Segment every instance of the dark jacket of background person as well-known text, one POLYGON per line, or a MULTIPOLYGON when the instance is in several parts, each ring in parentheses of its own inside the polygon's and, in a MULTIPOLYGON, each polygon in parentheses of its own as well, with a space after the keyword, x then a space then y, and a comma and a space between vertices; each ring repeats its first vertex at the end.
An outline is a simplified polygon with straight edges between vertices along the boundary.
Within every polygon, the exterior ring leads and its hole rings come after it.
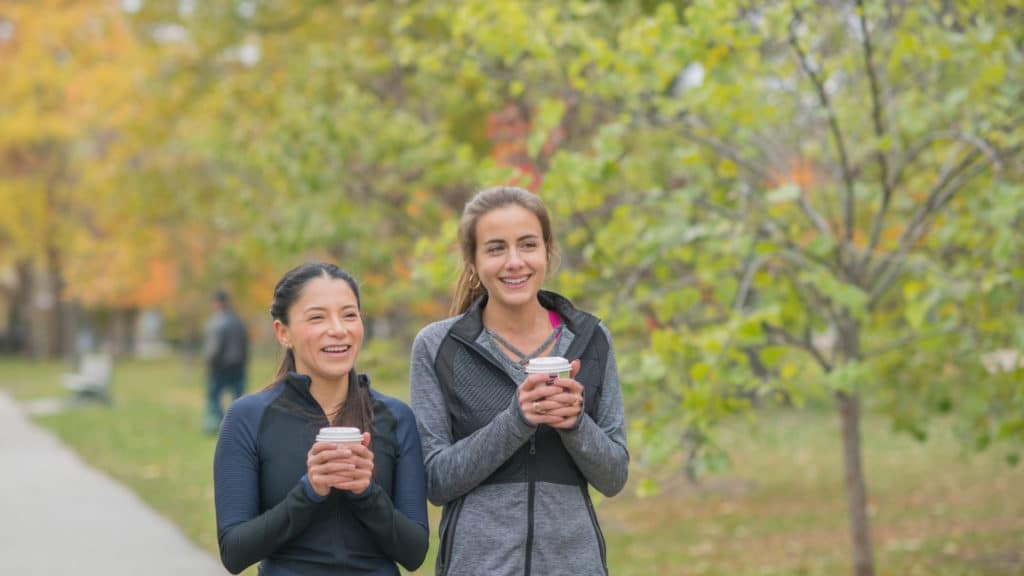
MULTIPOLYGON (((215 500, 221 560, 231 573, 237 573, 261 559, 260 575, 398 575, 396 562, 413 571, 423 562, 428 548, 428 529, 421 447, 413 415, 407 404, 372 390, 374 473, 370 489, 359 495, 333 489, 324 499, 315 494, 307 477, 307 453, 320 427, 328 425, 321 409, 309 391, 310 378, 291 372, 280 382, 261 392, 244 397, 232 405, 224 420, 214 458, 215 500)), ((359 375, 360 386, 370 386, 366 375, 359 375)))
POLYGON ((227 303, 226 296, 218 293, 216 300, 221 303, 221 307, 211 318, 207 325, 204 352, 210 374, 214 377, 244 377, 247 363, 249 358, 249 338, 248 331, 244 323, 238 315, 227 303))
POLYGON ((548 426, 533 427, 523 415, 515 392, 525 376, 521 366, 512 362, 484 335, 481 312, 487 296, 478 299, 464 314, 429 325, 418 334, 413 345, 411 372, 411 401, 423 440, 429 500, 443 507, 437 565, 437 575, 585 575, 606 574, 605 544, 589 494, 588 484, 609 496, 619 492, 627 481, 628 462, 619 379, 609 333, 596 317, 576 309, 566 298, 544 290, 538 295, 543 307, 557 311, 566 324, 552 353, 582 361, 576 378, 585 388, 584 411, 574 429, 558 431, 548 426))

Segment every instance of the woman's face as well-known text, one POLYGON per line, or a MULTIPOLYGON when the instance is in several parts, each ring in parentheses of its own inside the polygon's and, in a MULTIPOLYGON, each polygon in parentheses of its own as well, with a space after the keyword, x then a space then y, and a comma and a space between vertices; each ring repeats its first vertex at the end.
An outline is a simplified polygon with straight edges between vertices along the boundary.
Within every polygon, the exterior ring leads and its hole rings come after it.
POLYGON ((535 301, 538 292, 543 284, 548 264, 547 249, 539 219, 530 211, 515 203, 489 211, 478 219, 476 226, 476 237, 477 243, 474 261, 475 270, 489 297, 488 305, 495 304, 510 307, 518 307, 535 301))
POLYGON ((297 372, 310 376, 314 382, 347 385, 347 375, 354 366, 363 338, 364 329, 355 294, 345 281, 338 279, 319 277, 308 282, 302 290, 299 297, 288 310, 289 325, 275 320, 274 329, 280 344, 293 349, 297 372))

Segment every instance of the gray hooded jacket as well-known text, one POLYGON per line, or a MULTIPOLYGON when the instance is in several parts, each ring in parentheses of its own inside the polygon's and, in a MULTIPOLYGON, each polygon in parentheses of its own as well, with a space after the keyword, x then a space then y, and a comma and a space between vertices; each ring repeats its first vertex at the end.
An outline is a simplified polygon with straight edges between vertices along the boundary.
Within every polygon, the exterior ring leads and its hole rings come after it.
POLYGON ((443 508, 436 574, 445 576, 512 575, 584 575, 607 574, 604 540, 590 496, 589 485, 608 496, 618 493, 626 482, 629 458, 626 445, 622 399, 614 353, 608 331, 596 317, 576 309, 566 298, 542 290, 538 296, 542 305, 557 312, 565 324, 553 354, 582 360, 576 379, 584 386, 584 411, 573 430, 557 430, 544 425, 535 427, 525 419, 516 398, 517 387, 526 376, 521 366, 510 361, 483 331, 481 313, 487 296, 480 298, 465 314, 428 325, 417 336, 412 349, 411 404, 418 423, 427 472, 428 499, 443 508))

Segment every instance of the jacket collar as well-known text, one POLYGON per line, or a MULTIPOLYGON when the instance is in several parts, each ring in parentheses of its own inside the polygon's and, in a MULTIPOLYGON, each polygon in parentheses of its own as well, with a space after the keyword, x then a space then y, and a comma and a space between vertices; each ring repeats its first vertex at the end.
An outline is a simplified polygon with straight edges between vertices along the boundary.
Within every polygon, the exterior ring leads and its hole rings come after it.
MULTIPOLYGON (((576 308, 568 298, 551 291, 541 290, 538 294, 538 301, 547 309, 556 311, 566 323, 566 327, 574 334, 574 345, 586 346, 598 325, 598 319, 594 316, 576 308)), ((483 330, 482 313, 489 297, 485 294, 474 301, 458 321, 452 326, 452 332, 469 342, 474 342, 483 330)))

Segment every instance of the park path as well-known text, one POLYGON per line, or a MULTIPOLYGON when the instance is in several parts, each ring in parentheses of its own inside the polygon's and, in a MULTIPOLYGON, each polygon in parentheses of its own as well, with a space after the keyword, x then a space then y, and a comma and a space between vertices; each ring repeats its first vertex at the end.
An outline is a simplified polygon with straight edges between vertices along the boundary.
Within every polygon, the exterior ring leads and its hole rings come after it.
POLYGON ((0 390, 0 573, 13 575, 148 576, 210 576, 228 574, 216 559, 184 537, 174 525, 151 509, 127 488, 88 466, 72 451, 59 442, 53 434, 33 424, 9 395, 0 390))

